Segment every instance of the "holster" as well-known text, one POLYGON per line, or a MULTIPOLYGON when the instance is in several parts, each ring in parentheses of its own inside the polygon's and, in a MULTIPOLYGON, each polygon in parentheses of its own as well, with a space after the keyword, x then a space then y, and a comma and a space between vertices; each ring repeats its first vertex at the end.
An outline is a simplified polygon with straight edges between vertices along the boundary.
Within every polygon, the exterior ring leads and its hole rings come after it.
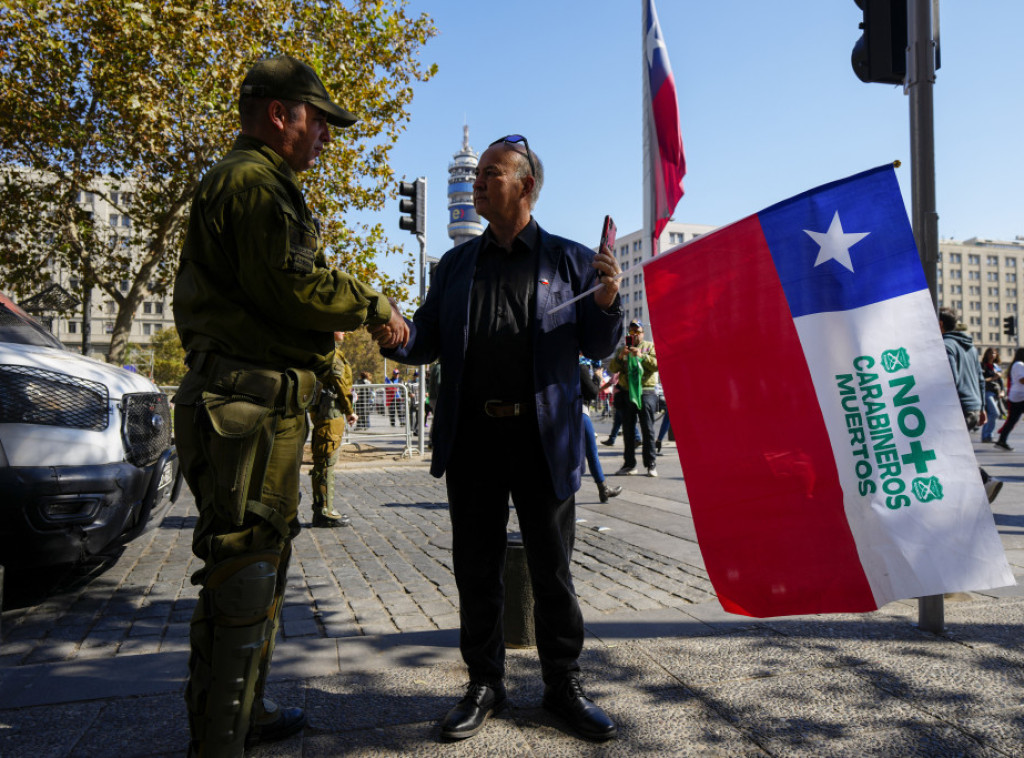
POLYGON ((262 489, 273 446, 278 419, 302 414, 315 400, 319 388, 314 372, 301 369, 289 369, 284 372, 253 368, 244 368, 213 378, 201 395, 213 433, 208 438, 208 454, 215 477, 218 501, 228 510, 224 515, 236 526, 242 526, 247 511, 255 512, 278 528, 287 530, 287 525, 261 502, 262 489))

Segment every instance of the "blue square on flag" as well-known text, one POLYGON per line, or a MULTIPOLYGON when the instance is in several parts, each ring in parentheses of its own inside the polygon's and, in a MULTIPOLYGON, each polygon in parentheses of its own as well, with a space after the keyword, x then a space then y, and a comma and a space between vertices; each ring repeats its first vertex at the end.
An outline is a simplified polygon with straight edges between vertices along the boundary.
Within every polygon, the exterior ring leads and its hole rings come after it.
POLYGON ((842 181, 832 183, 786 200, 760 212, 758 216, 793 317, 822 312, 845 311, 923 289, 926 285, 912 233, 892 167, 887 165, 842 181))

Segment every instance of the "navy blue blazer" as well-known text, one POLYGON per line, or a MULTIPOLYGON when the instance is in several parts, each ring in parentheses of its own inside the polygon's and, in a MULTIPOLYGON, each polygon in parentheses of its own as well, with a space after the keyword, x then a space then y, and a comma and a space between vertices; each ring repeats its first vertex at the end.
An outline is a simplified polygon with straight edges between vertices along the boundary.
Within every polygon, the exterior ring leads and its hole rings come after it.
MULTIPOLYGON (((540 252, 535 316, 531 325, 532 333, 535 405, 542 446, 551 472, 554 493, 563 500, 579 489, 585 461, 582 443, 582 408, 579 373, 579 354, 601 360, 612 353, 621 337, 623 316, 618 299, 610 312, 599 309, 591 295, 551 315, 547 311, 597 284, 597 272, 590 266, 595 253, 582 245, 539 229, 540 252)), ((485 237, 481 235, 448 251, 438 263, 426 300, 410 320, 410 339, 405 348, 382 351, 385 356, 410 365, 429 364, 440 357, 441 377, 432 430, 432 474, 439 478, 447 467, 457 429, 465 359, 469 335, 469 306, 477 259, 485 237)))

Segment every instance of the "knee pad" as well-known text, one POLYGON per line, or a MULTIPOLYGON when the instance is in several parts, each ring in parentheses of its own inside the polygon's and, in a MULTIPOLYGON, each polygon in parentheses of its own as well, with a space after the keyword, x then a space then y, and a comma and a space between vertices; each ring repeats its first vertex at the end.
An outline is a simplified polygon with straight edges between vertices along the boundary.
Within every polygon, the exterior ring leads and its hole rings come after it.
POLYGON ((226 561, 214 567, 205 589, 209 597, 211 615, 216 626, 244 626, 266 619, 269 610, 272 606, 277 582, 279 558, 277 554, 258 555, 254 561, 252 556, 226 561))

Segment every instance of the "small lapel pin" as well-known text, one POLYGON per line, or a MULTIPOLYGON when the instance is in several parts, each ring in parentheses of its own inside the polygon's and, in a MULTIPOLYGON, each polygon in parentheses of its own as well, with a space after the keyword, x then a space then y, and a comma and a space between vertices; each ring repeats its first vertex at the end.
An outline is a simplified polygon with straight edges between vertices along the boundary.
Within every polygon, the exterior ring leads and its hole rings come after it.
POLYGON ((549 285, 550 283, 549 281, 545 279, 541 279, 540 282, 543 285, 549 285))

